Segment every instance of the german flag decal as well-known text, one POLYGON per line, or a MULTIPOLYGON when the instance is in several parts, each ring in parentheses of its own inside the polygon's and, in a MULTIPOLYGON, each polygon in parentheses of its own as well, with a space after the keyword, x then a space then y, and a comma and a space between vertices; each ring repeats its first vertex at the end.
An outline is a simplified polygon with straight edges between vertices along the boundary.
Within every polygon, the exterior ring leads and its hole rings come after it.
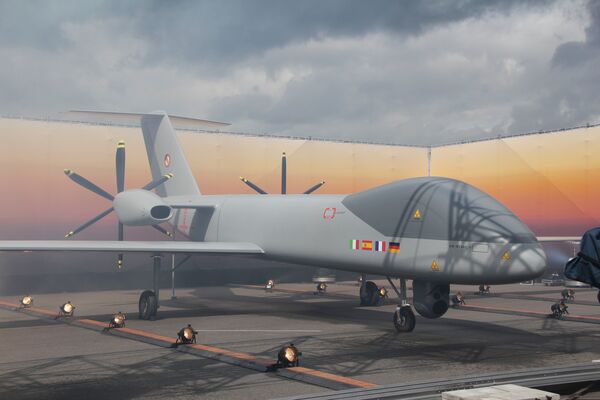
POLYGON ((388 245, 388 252, 391 253, 399 253, 400 251, 400 243, 396 242, 389 242, 388 245))

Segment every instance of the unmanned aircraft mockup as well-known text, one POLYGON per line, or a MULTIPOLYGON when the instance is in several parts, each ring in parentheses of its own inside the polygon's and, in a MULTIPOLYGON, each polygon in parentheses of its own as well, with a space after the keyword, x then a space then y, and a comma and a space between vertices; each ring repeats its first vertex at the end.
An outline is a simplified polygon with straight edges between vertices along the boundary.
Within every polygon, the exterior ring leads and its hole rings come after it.
MULTIPOLYGON (((336 269, 386 277, 401 300, 394 315, 395 328, 401 332, 413 331, 416 318, 407 300, 406 279, 413 279, 413 304, 418 313, 427 318, 440 318, 449 308, 449 284, 498 284, 519 282, 533 279, 543 274, 546 264, 546 254, 535 236, 519 218, 492 197, 463 182, 441 177, 426 177, 402 180, 349 195, 207 195, 201 193, 185 158, 170 119, 192 120, 157 112, 147 114, 127 114, 111 113, 107 115, 140 118, 153 181, 141 189, 125 190, 123 185, 124 145, 120 143, 117 150, 117 195, 112 195, 69 169, 64 172, 74 181, 111 201, 111 207, 67 235, 72 236, 114 211, 118 214, 120 240, 123 225, 152 225, 163 231, 158 225, 166 222, 189 240, 179 241, 0 241, 0 251, 81 251, 122 253, 143 252, 154 255, 154 290, 144 291, 140 297, 140 318, 149 319, 157 314, 159 293, 157 281, 162 253, 244 255, 285 262, 336 269), (394 278, 400 279, 399 289, 392 283, 394 278)), ((378 302, 379 289, 374 283, 363 279, 360 294, 362 305, 374 305, 378 302)))

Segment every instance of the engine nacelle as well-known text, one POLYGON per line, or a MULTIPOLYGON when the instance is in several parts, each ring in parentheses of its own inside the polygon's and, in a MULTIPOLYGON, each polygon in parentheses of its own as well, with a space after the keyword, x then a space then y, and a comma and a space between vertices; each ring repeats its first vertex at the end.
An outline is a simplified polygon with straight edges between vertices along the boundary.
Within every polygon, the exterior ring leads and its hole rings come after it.
POLYGON ((134 226, 151 225, 155 225, 170 220, 173 214, 172 208, 164 202, 162 198, 150 191, 141 189, 132 189, 118 193, 113 201, 113 207, 118 216, 120 222, 126 225, 134 226))
POLYGON ((413 281, 413 304, 416 311, 425 318, 438 318, 444 315, 447 311, 449 307, 449 296, 450 288, 448 284, 440 284, 432 282, 417 281, 413 281))

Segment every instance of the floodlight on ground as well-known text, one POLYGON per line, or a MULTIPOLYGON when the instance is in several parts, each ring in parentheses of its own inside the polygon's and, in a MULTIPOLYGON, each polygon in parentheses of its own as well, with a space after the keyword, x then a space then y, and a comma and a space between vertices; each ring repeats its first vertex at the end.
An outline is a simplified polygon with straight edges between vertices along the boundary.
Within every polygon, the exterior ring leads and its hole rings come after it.
POLYGON ((295 367, 299 366, 299 358, 302 354, 293 343, 285 346, 281 348, 278 354, 278 359, 276 367, 281 368, 295 367))
POLYGON ((265 291, 271 291, 273 289, 274 285, 274 281, 271 279, 269 279, 266 283, 264 289, 265 287, 265 291))
POLYGON ((189 323, 187 326, 181 329, 178 333, 178 337, 176 341, 176 344, 187 344, 196 343, 196 335, 199 333, 193 329, 189 323))
POLYGON ((21 308, 27 308, 32 306, 33 304, 33 299, 31 296, 27 295, 23 297, 19 300, 21 308))
POLYGON ((126 318, 124 314, 120 311, 118 313, 114 315, 109 323, 109 327, 112 328, 121 328, 125 326, 125 320, 126 318))
POLYGON ((67 300, 67 302, 60 306, 59 309, 59 317, 72 317, 74 313, 75 306, 73 306, 71 302, 67 300))
POLYGON ((317 286, 317 293, 320 294, 324 294, 326 292, 327 288, 327 284, 323 282, 320 282, 317 286))
POLYGON ((388 294, 388 292, 386 288, 385 287, 381 287, 380 289, 379 287, 379 295, 383 300, 383 298, 387 298, 388 294))

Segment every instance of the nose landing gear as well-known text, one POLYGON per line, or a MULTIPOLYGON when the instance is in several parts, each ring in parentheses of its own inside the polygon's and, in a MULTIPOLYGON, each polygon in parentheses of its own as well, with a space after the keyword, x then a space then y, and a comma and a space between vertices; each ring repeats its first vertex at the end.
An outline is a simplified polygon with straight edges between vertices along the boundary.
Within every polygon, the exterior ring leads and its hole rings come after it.
MULTIPOLYGON (((400 304, 398 304, 393 316, 393 321, 395 329, 401 333, 413 331, 416 325, 416 318, 411 306, 408 302, 407 295, 406 280, 402 278, 400 280, 400 291, 396 286, 391 279, 387 277, 388 281, 400 300, 400 304)), ((384 297, 380 295, 380 290, 374 282, 370 281, 366 281, 366 277, 363 275, 361 281, 360 294, 361 306, 375 306, 379 304, 384 297)))

